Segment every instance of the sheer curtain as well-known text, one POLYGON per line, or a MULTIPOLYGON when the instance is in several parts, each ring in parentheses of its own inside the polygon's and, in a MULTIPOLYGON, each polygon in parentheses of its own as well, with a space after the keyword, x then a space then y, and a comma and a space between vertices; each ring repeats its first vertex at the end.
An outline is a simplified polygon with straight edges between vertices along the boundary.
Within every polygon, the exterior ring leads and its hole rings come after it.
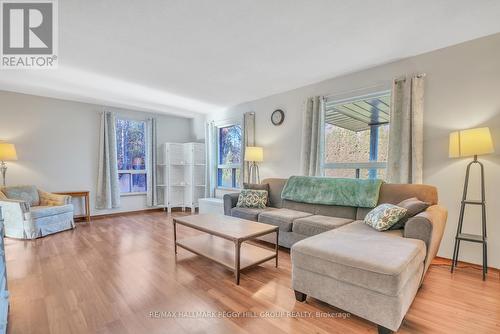
POLYGON ((148 118, 146 121, 146 152, 147 174, 147 206, 155 206, 158 204, 157 201, 157 127, 155 118, 148 118))
POLYGON ((96 209, 108 209, 120 207, 120 194, 118 176, 118 172, 116 148, 116 122, 115 113, 104 111, 101 115, 101 121, 99 147, 99 153, 98 174, 96 200, 96 209))
POLYGON ((423 177, 423 119, 424 97, 424 75, 418 75, 412 77, 402 78, 394 80, 392 90, 392 97, 390 121, 389 146, 388 154, 387 181, 393 183, 422 183, 423 177))
POLYGON ((241 174, 243 182, 240 183, 246 182, 250 183, 249 174, 249 163, 245 161, 245 148, 248 146, 255 146, 255 112, 246 112, 243 117, 243 125, 242 129, 243 133, 241 154, 242 154, 241 160, 242 162, 242 172, 241 174))
POLYGON ((321 175, 321 150, 323 129, 322 131, 323 123, 323 98, 320 96, 315 96, 307 99, 305 106, 303 125, 303 129, 301 155, 303 164, 302 165, 302 174, 308 176, 317 176, 321 175))
POLYGON ((205 197, 210 198, 215 197, 216 179, 216 140, 217 129, 213 121, 210 121, 205 124, 205 144, 206 166, 205 176, 206 182, 205 193, 205 197))

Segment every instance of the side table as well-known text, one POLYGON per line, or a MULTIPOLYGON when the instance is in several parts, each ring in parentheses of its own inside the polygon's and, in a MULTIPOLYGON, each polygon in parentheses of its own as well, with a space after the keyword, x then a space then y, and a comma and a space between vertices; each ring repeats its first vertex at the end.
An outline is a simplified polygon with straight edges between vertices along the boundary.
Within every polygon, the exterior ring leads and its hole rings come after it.
POLYGON ((55 192, 55 194, 66 195, 68 195, 72 197, 80 197, 84 198, 85 204, 85 211, 83 215, 75 215, 75 219, 83 219, 90 223, 90 200, 89 196, 90 192, 88 191, 68 191, 66 192, 55 192))

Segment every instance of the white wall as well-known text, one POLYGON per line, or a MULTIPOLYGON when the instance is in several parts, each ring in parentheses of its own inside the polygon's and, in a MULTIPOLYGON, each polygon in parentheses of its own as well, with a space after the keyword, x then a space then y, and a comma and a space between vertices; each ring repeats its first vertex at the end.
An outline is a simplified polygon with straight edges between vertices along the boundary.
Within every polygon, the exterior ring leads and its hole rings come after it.
MULTIPOLYGON (((147 208, 145 195, 123 196, 121 208, 113 210, 95 210, 95 203, 98 159, 100 118, 99 113, 105 109, 115 111, 130 118, 144 119, 149 115, 144 112, 132 111, 29 95, 0 91, 0 140, 15 143, 19 160, 15 162, 8 162, 7 184, 34 184, 47 191, 91 190, 91 208, 92 214, 140 210, 147 208)), ((199 139, 191 119, 157 114, 158 143, 169 142, 187 142, 199 139)))
MULTIPOLYGON (((449 217, 439 256, 451 258, 466 165, 469 159, 452 160, 448 158, 448 135, 451 130, 483 126, 491 127, 498 153, 500 150, 500 33, 491 36, 343 76, 258 100, 239 105, 223 113, 211 115, 211 119, 222 119, 240 117, 246 111, 256 111, 256 144, 264 147, 265 160, 261 168, 261 177, 286 177, 300 173, 300 152, 303 104, 307 96, 337 94, 377 85, 390 83, 391 79, 403 74, 426 73, 426 84, 424 130, 424 182, 438 187, 440 202, 449 209, 449 217), (286 118, 283 126, 275 127, 270 123, 270 114, 277 108, 285 110, 286 118)), ((497 221, 500 216, 500 198, 497 193, 500 182, 500 156, 497 154, 480 158, 486 166, 488 227, 489 237, 489 265, 500 268, 500 225, 497 221)), ((477 263, 481 262, 481 250, 478 244, 461 243, 462 260, 477 263)), ((470 210, 471 214, 466 216, 465 231, 472 233, 480 233, 479 212, 470 210)), ((471 186, 478 185, 475 179, 471 186)), ((477 196, 477 190, 470 195, 477 196)))

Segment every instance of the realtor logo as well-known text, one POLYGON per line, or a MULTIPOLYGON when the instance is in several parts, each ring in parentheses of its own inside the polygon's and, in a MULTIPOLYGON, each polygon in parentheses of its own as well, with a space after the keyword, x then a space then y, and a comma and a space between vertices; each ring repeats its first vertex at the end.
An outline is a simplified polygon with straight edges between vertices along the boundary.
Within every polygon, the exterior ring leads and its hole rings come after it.
POLYGON ((57 67, 57 5, 56 0, 33 0, 29 1, 21 0, 0 0, 0 16, 2 20, 1 29, 1 69, 52 68, 57 67))

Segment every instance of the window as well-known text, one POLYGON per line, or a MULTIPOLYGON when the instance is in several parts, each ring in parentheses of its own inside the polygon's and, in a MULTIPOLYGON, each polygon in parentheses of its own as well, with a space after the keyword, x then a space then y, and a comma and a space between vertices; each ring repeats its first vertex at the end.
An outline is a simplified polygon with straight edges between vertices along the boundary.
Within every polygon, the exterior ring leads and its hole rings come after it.
POLYGON ((380 93, 372 94, 354 98, 341 100, 325 100, 324 129, 323 171, 325 176, 337 177, 373 179, 377 178, 384 179, 387 163, 390 116, 390 92, 385 91, 380 93))
POLYGON ((242 130, 239 124, 219 127, 217 129, 218 156, 217 159, 217 183, 218 187, 227 188, 239 188, 241 185, 241 170, 242 164, 241 160, 242 150, 242 130))
POLYGON ((147 190, 147 182, 146 177, 147 173, 146 162, 146 154, 145 121, 132 120, 128 119, 116 119, 117 158, 120 192, 123 194, 132 194, 145 193, 147 190))

